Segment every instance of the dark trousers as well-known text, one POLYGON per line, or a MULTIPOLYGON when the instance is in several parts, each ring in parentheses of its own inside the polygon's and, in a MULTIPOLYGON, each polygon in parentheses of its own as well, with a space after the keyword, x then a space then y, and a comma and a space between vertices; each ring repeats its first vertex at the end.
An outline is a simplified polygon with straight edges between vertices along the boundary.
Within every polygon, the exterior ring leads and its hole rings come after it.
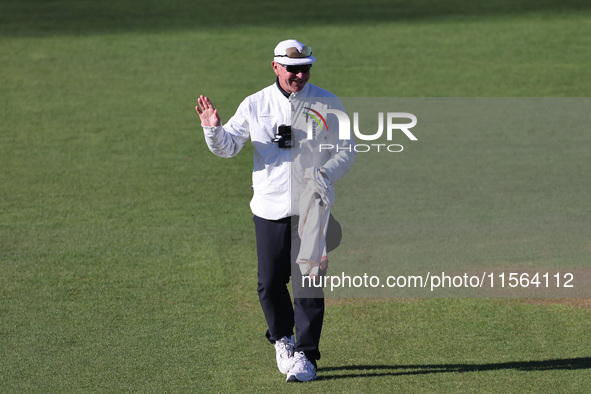
POLYGON ((257 246, 258 266, 258 289, 259 298, 268 326, 266 337, 272 344, 284 336, 290 337, 293 333, 295 325, 295 351, 303 351, 311 362, 320 359, 319 344, 324 314, 324 296, 321 288, 308 289, 302 294, 302 276, 298 265, 295 261, 299 250, 300 241, 297 231, 297 218, 288 218, 277 220, 267 220, 254 216, 257 246), (291 278, 294 295, 293 305, 287 286, 291 278))

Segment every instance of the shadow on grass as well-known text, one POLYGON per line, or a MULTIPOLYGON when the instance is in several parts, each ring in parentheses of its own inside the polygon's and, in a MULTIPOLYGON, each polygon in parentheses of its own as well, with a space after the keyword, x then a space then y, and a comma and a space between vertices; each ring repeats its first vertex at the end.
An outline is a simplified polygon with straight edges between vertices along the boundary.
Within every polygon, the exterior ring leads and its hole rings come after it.
POLYGON ((301 26, 318 26, 337 23, 363 23, 411 21, 426 19, 481 17, 500 15, 514 15, 526 13, 543 13, 578 12, 591 9, 591 3, 587 0, 497 0, 490 2, 467 0, 415 0, 411 2, 403 0, 369 0, 362 2, 355 0, 300 0, 297 4, 297 9, 306 11, 296 16, 285 3, 272 0, 254 0, 250 1, 236 0, 208 1, 180 0, 167 1, 155 0, 58 0, 8 0, 0 2, 0 35, 17 36, 32 36, 60 34, 73 35, 130 31, 193 30, 216 28, 222 29, 251 26, 290 28, 301 26))
POLYGON ((326 380, 363 377, 400 376, 409 375, 419 375, 441 373, 453 373, 476 372, 504 370, 531 371, 566 370, 591 369, 591 358, 574 358, 570 359, 562 359, 538 361, 507 362, 503 363, 465 364, 399 365, 357 365, 334 367, 319 368, 319 380, 326 380), (346 371, 347 373, 330 374, 339 371, 346 371))

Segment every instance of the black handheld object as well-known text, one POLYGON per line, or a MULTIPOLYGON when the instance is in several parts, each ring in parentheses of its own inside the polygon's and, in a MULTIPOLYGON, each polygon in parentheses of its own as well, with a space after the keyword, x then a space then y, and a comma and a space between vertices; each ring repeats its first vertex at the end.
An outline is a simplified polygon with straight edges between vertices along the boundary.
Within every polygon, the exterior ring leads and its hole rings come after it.
POLYGON ((274 137, 271 142, 278 143, 279 148, 283 149, 292 147, 292 131, 290 125, 280 125, 278 127, 277 134, 275 134, 275 139, 274 137))

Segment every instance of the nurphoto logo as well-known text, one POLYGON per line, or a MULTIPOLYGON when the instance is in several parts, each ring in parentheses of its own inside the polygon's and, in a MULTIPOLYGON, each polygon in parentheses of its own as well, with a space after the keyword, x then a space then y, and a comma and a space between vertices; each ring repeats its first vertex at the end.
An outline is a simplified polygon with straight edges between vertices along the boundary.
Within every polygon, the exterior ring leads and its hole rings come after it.
MULTIPOLYGON (((356 152, 368 152, 375 149, 379 152, 383 149, 389 152, 402 152, 404 148, 401 144, 395 144, 389 143, 393 140, 395 133, 402 132, 410 141, 418 141, 418 138, 409 130, 417 125, 417 118, 414 114, 405 112, 377 112, 378 124, 378 130, 370 134, 366 134, 361 131, 359 125, 359 112, 353 112, 353 132, 357 140, 366 141, 377 141, 382 138, 385 129, 387 143, 357 144, 354 146, 340 147, 333 144, 319 144, 319 151, 328 150, 334 150, 338 151, 343 149, 352 150, 356 152), (401 120, 407 121, 401 123, 401 120)), ((331 114, 335 115, 338 123, 339 140, 349 140, 351 137, 351 122, 349 116, 343 111, 336 109, 324 109, 325 115, 331 114)), ((315 134, 314 129, 315 123, 328 131, 328 125, 324 116, 318 111, 314 110, 307 106, 305 109, 311 111, 306 113, 307 117, 307 139, 313 139, 315 134)))

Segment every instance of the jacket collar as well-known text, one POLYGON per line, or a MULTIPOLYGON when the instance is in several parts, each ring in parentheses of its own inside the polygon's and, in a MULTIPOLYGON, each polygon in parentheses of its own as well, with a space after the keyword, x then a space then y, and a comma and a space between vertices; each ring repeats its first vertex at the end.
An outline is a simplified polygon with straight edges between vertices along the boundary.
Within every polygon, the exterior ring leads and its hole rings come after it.
POLYGON ((283 89, 280 85, 278 78, 277 77, 275 83, 277 87, 282 94, 284 96, 289 99, 290 98, 290 94, 283 89))
POLYGON ((308 87, 309 83, 306 83, 303 89, 299 92, 295 92, 290 94, 281 87, 277 77, 275 84, 281 94, 288 99, 292 98, 290 97, 295 97, 302 94, 304 92, 308 89, 308 87))

